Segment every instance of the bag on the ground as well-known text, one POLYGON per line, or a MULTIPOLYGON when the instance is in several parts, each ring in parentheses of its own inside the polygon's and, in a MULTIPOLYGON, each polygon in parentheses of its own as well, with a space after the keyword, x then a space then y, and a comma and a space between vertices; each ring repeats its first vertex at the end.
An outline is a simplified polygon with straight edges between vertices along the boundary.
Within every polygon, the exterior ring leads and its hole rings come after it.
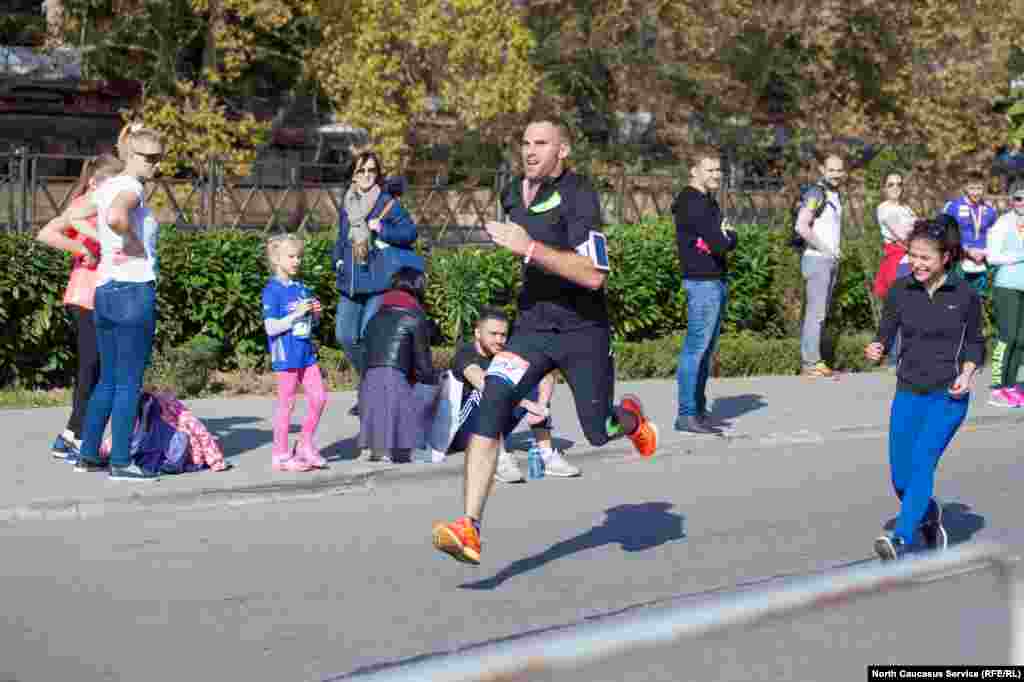
POLYGON ((153 394, 143 393, 140 402, 139 418, 132 438, 131 451, 132 459, 140 469, 152 474, 159 473, 175 474, 184 472, 191 460, 188 454, 190 444, 187 433, 176 429, 163 419, 159 402, 153 394))
POLYGON ((434 462, 443 460, 457 432, 459 426, 458 422, 464 386, 463 382, 456 380, 451 371, 446 371, 441 379, 440 396, 437 405, 429 436, 429 442, 434 462))
MULTIPOLYGON (((138 412, 130 444, 130 454, 134 463, 145 471, 150 473, 179 474, 207 469, 222 471, 230 467, 224 460, 223 453, 216 439, 196 417, 172 394, 143 392, 140 396, 138 412)), ((109 457, 111 438, 109 432, 101 445, 100 453, 103 458, 109 457)))
MULTIPOLYGON (((803 250, 807 245, 806 240, 797 232, 796 228, 800 210, 802 208, 807 192, 816 187, 821 188, 824 194, 826 191, 825 187, 819 183, 806 183, 800 185, 799 190, 790 211, 791 237, 790 242, 790 246, 797 250, 803 250)), ((828 204, 827 199, 814 208, 812 220, 812 224, 821 216, 828 204)))

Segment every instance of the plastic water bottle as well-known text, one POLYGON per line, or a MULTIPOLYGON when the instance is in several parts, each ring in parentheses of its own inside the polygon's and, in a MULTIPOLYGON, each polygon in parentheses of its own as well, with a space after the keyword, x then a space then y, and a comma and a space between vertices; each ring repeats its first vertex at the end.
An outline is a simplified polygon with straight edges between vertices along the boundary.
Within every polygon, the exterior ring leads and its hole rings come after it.
POLYGON ((539 479, 544 477, 544 462, 540 450, 536 447, 532 447, 528 453, 528 479, 539 479))

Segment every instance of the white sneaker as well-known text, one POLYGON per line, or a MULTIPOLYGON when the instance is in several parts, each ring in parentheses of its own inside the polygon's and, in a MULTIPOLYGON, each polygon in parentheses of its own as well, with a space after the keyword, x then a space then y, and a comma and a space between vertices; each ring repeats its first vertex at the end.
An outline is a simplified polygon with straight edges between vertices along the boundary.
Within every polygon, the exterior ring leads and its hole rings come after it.
POLYGON ((544 459, 544 472, 546 476, 563 477, 576 477, 581 475, 581 469, 567 462, 564 458, 561 452, 556 449, 553 449, 548 452, 541 452, 544 459))
POLYGON ((520 483, 526 481, 520 469, 516 458, 503 449, 499 451, 497 469, 495 475, 495 480, 505 483, 520 483))

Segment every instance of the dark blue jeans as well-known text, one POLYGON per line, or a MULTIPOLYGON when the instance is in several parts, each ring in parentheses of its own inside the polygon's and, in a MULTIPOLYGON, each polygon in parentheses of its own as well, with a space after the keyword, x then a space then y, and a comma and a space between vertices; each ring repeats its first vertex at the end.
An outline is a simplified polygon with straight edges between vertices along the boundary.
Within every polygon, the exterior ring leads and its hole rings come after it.
POLYGON ((365 372, 365 349, 363 341, 367 324, 380 307, 380 300, 383 294, 358 294, 350 297, 342 293, 339 298, 337 309, 335 331, 337 341, 345 353, 350 363, 362 377, 365 372))
POLYGON ((711 361, 720 335, 721 323, 727 297, 727 283, 723 280, 696 280, 684 279, 683 283, 687 294, 687 332, 679 355, 677 370, 678 400, 678 415, 683 416, 699 416, 705 414, 707 406, 706 391, 711 361))
POLYGON ((922 394, 901 390, 896 393, 891 408, 889 440, 889 455, 892 486, 902 503, 893 534, 908 546, 913 542, 915 534, 931 504, 935 473, 940 458, 966 417, 969 402, 968 397, 954 398, 945 390, 922 394))
POLYGON ((95 316, 100 364, 100 379, 90 398, 87 411, 81 455, 96 462, 99 458, 99 448, 108 420, 111 425, 112 444, 110 463, 114 466, 128 466, 131 462, 130 445, 138 408, 144 372, 151 355, 155 330, 155 287, 153 282, 142 283, 113 281, 96 288, 95 316))

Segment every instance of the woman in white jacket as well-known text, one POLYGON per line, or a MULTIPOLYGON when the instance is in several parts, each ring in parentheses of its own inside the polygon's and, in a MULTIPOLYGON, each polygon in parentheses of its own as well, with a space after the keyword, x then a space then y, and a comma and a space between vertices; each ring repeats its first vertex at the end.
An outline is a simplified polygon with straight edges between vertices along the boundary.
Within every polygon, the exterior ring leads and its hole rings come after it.
POLYGON ((992 358, 992 387, 989 400, 990 405, 1001 407, 1024 407, 1024 395, 1017 381, 1017 377, 1024 353, 1024 181, 1018 181, 1010 188, 1011 209, 1000 217, 991 229, 988 238, 988 264, 998 268, 995 276, 992 295, 994 316, 998 334, 992 358))

